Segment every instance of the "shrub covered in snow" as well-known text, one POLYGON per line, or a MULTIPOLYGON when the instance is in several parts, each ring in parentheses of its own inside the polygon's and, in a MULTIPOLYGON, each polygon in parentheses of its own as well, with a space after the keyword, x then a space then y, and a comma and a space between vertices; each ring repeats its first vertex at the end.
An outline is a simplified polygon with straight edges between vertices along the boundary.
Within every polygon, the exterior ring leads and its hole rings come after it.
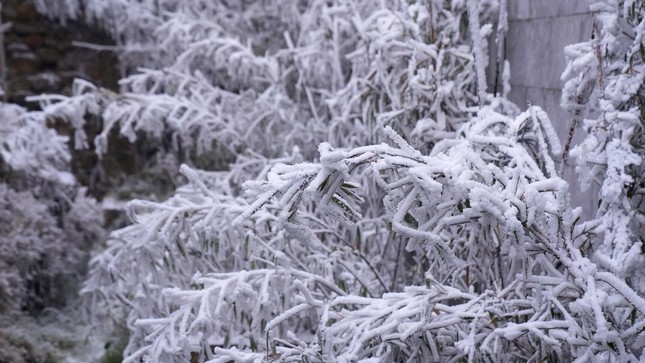
POLYGON ((78 321, 71 323, 52 311, 69 308, 70 303, 77 304, 79 287, 86 274, 90 250, 105 238, 102 212, 94 199, 86 196, 85 189, 78 185, 69 170, 69 151, 65 139, 46 126, 44 114, 37 112, 29 112, 17 106, 0 103, 0 327, 0 361, 14 362, 57 361, 63 358, 82 338, 74 334, 79 330, 78 321))
MULTIPOLYGON (((642 261, 642 158, 633 141, 642 142, 643 8, 637 1, 592 3, 598 22, 595 40, 566 48, 570 59, 564 96, 566 106, 593 120, 587 121, 588 139, 571 153, 578 159, 580 173, 604 180, 600 212, 609 216, 581 222, 579 209, 569 205, 569 184, 559 177, 554 157, 563 150, 546 113, 536 106, 522 112, 506 100, 508 66, 499 58, 501 96, 489 93, 485 79, 489 39, 502 43, 506 26, 505 1, 352 1, 338 0, 229 2, 225 1, 96 1, 68 2, 33 0, 52 16, 75 17, 84 9, 86 18, 107 24, 119 41, 127 67, 143 67, 121 80, 122 91, 117 94, 78 80, 73 97, 38 96, 44 111, 35 115, 65 119, 75 128, 74 147, 83 148, 94 142, 99 156, 106 152, 110 132, 115 129, 133 142, 145 137, 168 141, 171 156, 186 163, 180 169, 188 182, 163 202, 133 200, 127 206, 132 225, 112 233, 106 249, 91 260, 89 277, 82 290, 93 313, 127 317, 130 336, 125 362, 182 362, 196 358, 210 362, 329 361, 572 361, 636 361, 643 358, 645 315, 641 270, 636 268, 642 261), (101 117, 103 130, 93 141, 83 131, 87 114, 101 117), (206 157, 208 171, 194 167, 206 157)), ((41 162, 34 168, 3 155, 7 162, 44 178, 64 175, 41 166, 65 162, 65 154, 33 149, 41 162)))
POLYGON ((562 78, 567 80, 563 92, 562 105, 582 120, 586 134, 586 139, 572 150, 583 187, 588 188, 591 183, 597 183, 601 185, 596 218, 586 223, 585 229, 590 232, 590 238, 581 241, 583 249, 593 251, 593 260, 622 279, 628 281, 641 295, 645 295, 645 246, 645 66, 645 5, 641 1, 594 1, 591 6, 594 16, 594 37, 590 41, 571 45, 564 48, 569 63, 562 78))
POLYGON ((29 112, 17 106, 0 103, 0 141, 0 233, 0 262, 1 270, 0 307, 8 315, 24 310, 34 313, 46 307, 62 306, 70 296, 75 296, 79 280, 83 277, 90 250, 103 236, 102 215, 96 201, 86 196, 84 189, 78 187, 68 167, 70 157, 65 138, 46 126, 44 114, 40 112, 29 112))

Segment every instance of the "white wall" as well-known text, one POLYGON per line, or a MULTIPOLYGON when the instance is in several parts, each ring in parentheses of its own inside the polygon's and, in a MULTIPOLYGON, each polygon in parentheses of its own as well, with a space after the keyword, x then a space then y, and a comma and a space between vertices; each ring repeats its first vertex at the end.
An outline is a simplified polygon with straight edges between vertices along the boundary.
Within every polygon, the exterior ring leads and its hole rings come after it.
MULTIPOLYGON (((522 109, 526 109, 528 104, 541 106, 549 115, 564 147, 573 117, 559 106, 563 82, 559 79, 565 67, 564 46, 591 39, 592 29, 592 18, 589 11, 589 2, 585 0, 508 0, 509 24, 506 53, 511 67, 511 91, 508 97, 522 109)), ((582 206, 585 211, 584 217, 589 218, 596 212, 597 188, 584 192, 580 191, 578 180, 570 160, 564 167, 564 177, 572 187, 572 203, 576 206, 582 206)), ((582 131, 579 126, 574 138, 574 144, 582 139, 582 131)))

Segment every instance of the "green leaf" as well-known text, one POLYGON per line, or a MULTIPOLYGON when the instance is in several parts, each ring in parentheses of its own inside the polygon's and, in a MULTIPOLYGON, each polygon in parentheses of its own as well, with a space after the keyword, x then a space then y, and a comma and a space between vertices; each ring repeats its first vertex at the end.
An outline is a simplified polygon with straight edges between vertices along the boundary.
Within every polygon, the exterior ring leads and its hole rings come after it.
POLYGON ((354 184, 355 183, 344 182, 341 184, 341 188, 348 189, 354 189, 358 188, 358 185, 354 184))
POLYGON ((337 284, 340 289, 347 293, 349 293, 349 291, 347 287, 346 283, 344 279, 340 279, 337 284))
POLYGON ((360 227, 357 226, 356 230, 355 239, 355 248, 359 251, 361 250, 361 246, 362 240, 361 231, 360 227))
POLYGON ((404 221, 409 224, 415 227, 416 229, 418 226, 418 222, 410 213, 406 213, 404 217, 404 221))
POLYGON ((489 313, 489 317, 491 324, 495 326, 496 327, 498 326, 498 322, 499 320, 498 316, 496 316, 490 312, 489 313))
POLYGON ((181 242, 179 238, 176 238, 175 241, 177 248, 179 252, 182 256, 182 257, 186 258, 186 253, 181 242))
POLYGON ((325 189, 329 180, 330 176, 327 176, 319 186, 317 189, 318 191, 323 192, 325 189))

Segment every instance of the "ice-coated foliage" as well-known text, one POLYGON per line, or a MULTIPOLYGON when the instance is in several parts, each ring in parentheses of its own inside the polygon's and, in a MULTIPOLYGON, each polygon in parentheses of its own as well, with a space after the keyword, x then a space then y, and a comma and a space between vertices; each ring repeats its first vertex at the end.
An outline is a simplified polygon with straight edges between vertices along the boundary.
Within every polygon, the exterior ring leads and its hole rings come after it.
POLYGON ((129 68, 134 68, 159 57, 158 52, 152 47, 150 35, 162 21, 160 15, 174 6, 182 0, 142 0, 138 1, 124 0, 25 0, 32 3, 36 9, 50 18, 59 20, 64 24, 67 20, 84 21, 99 28, 111 35, 117 45, 117 54, 123 62, 121 69, 122 73, 129 68))
MULTIPOLYGON (((505 83, 500 97, 490 93, 485 77, 492 33, 500 49, 506 27, 505 12, 496 1, 285 0, 237 1, 31 0, 51 16, 99 21, 115 36, 126 68, 142 67, 123 78, 118 94, 77 80, 72 97, 38 95, 43 112, 33 114, 41 128, 46 117, 65 119, 75 130, 74 146, 85 149, 92 141, 99 155, 105 154, 113 129, 134 143, 146 136, 168 144, 172 155, 185 162, 180 171, 188 182, 163 202, 133 200, 127 208, 132 225, 112 232, 106 249, 90 260, 91 272, 81 291, 96 316, 126 317, 130 338, 124 354, 125 362, 252 362, 555 361, 637 361, 643 358, 645 310, 638 265, 643 260, 639 242, 641 186, 634 188, 642 160, 630 143, 642 136, 641 92, 642 77, 642 9, 637 2, 594 2, 599 34, 591 43, 566 48, 570 58, 565 93, 589 117, 588 140, 572 152, 584 171, 588 161, 607 164, 590 170, 604 181, 602 209, 610 218, 580 221, 580 211, 569 204, 568 183, 560 179, 554 158, 562 148, 546 113, 536 106, 521 113, 503 97, 509 90, 505 83), (83 131, 89 116, 98 116, 103 130, 92 140, 83 131), (196 169, 200 157, 211 158, 210 171, 196 169)), ((11 143, 7 164, 45 177, 49 175, 12 159, 22 144, 11 143)), ((68 154, 31 148, 45 166, 68 154)), ((508 67, 503 67, 502 80, 508 80, 508 67)))
POLYGON ((507 353, 526 361, 538 359, 605 359, 636 360, 630 349, 642 349, 637 336, 645 311, 645 300, 614 275, 601 270, 574 247, 579 234, 574 231, 577 213, 569 209, 566 185, 555 173, 554 164, 547 151, 548 120, 541 110, 533 108, 513 120, 485 109, 480 112, 479 117, 462 128, 463 137, 437 144, 430 156, 423 156, 393 133, 392 138, 398 147, 383 145, 358 148, 348 151, 337 151, 321 145, 321 161, 319 165, 275 167, 269 175, 269 185, 251 186, 265 195, 278 198, 283 208, 291 211, 285 223, 300 219, 292 204, 313 195, 320 208, 349 218, 360 218, 359 198, 344 188, 358 168, 367 166, 387 195, 384 201, 387 218, 394 231, 408 238, 407 250, 415 250, 416 264, 426 266, 426 289, 408 287, 405 294, 386 294, 380 299, 338 297, 324 307, 318 333, 324 361, 333 356, 340 361, 349 361, 383 354, 381 360, 390 361, 412 356, 422 360, 430 354, 439 361, 458 357, 499 360, 507 353), (540 154, 533 154, 530 144, 539 145, 540 154))
POLYGON ((89 252, 94 244, 103 237, 103 217, 95 200, 86 196, 84 188, 79 188, 74 177, 69 170, 70 153, 67 144, 67 139, 46 126, 45 115, 41 112, 29 112, 18 106, 0 103, 0 218, 0 264, 2 273, 0 293, 0 308, 8 315, 24 310, 35 312, 47 306, 62 306, 70 295, 75 296, 74 289, 85 270, 89 252))
POLYGON ((130 306, 131 343, 127 361, 183 361, 195 352, 212 361, 350 361, 376 359, 386 361, 468 358, 498 361, 511 356, 521 359, 605 359, 636 360, 640 347, 645 300, 613 274, 598 267, 575 247, 577 239, 586 237, 574 229, 579 211, 569 209, 566 183, 557 177, 548 149, 549 121, 540 109, 533 108, 513 119, 486 109, 459 130, 460 137, 439 143, 430 155, 423 156, 390 129, 386 130, 396 146, 385 144, 338 150, 322 143, 319 163, 275 164, 264 181, 246 183, 248 203, 226 195, 213 186, 221 179, 218 174, 201 174, 185 166, 182 171, 191 182, 164 204, 135 201, 130 205, 136 225, 114 233, 109 251, 95 258, 92 279, 87 283, 85 293, 108 294, 130 306), (354 182, 369 179, 386 193, 380 217, 362 218, 369 187, 354 182))
POLYGON ((587 228, 593 235, 592 239, 584 241, 592 246, 584 246, 594 251, 593 260, 623 279, 630 282, 640 294, 645 294, 645 249, 645 129, 644 125, 645 111, 645 2, 628 0, 624 1, 592 1, 591 6, 594 16, 594 37, 590 41, 571 45, 565 48, 568 64, 563 77, 566 81, 562 101, 563 107, 574 113, 576 118, 582 119, 587 134, 585 140, 571 151, 571 156, 575 158, 578 172, 583 186, 588 188, 591 183, 601 184, 596 218, 587 223, 587 228))
POLYGON ((0 123, 0 156, 10 169, 38 177, 56 183, 69 186, 75 182, 74 177, 67 170, 71 156, 66 144, 67 138, 57 134, 55 130, 47 128, 43 112, 28 112, 20 106, 0 103, 0 119, 4 122, 0 123))
MULTIPOLYGON (((98 154, 105 153, 107 136, 113 127, 133 142, 140 131, 156 137, 169 136, 176 149, 187 148, 193 153, 202 154, 216 146, 224 159, 253 151, 268 157, 280 157, 297 145, 310 158, 315 156, 312 146, 324 141, 337 145, 356 146, 378 140, 378 131, 384 125, 393 125, 408 138, 413 137, 429 145, 451 134, 477 110, 477 82, 466 5, 463 1, 424 1, 410 4, 315 0, 311 1, 261 1, 243 5, 224 2, 160 2, 165 8, 161 22, 147 38, 164 54, 142 65, 148 67, 121 80, 123 91, 118 95, 82 82, 74 87, 74 98, 38 96, 47 115, 65 118, 77 129, 77 148, 86 146, 82 127, 85 113, 99 114, 103 121, 103 132, 94 141, 98 154)), ((486 1, 475 8, 485 21, 493 18, 497 3, 486 1)), ((476 31, 485 36, 491 31, 488 26, 476 31)), ((61 5, 55 1, 42 1, 53 7, 61 5)), ((138 41, 124 36, 126 45, 138 41)), ((499 106, 517 112, 506 102, 499 106)), ((482 59, 477 64, 483 66, 488 59, 482 59)), ((128 18, 137 11, 128 10, 128 18)))
POLYGON ((55 300, 57 291, 40 291, 48 288, 52 281, 60 275, 64 274, 68 263, 77 259, 75 250, 65 251, 59 241, 62 237, 62 231, 57 228, 53 216, 47 212, 47 206, 35 200, 29 192, 16 192, 10 189, 4 184, 0 184, 0 208, 1 212, 0 217, 0 246, 2 259, 0 259, 0 279, 2 286, 0 290, 0 306, 5 313, 9 310, 18 310, 29 304, 39 305, 43 306, 45 300, 55 300))

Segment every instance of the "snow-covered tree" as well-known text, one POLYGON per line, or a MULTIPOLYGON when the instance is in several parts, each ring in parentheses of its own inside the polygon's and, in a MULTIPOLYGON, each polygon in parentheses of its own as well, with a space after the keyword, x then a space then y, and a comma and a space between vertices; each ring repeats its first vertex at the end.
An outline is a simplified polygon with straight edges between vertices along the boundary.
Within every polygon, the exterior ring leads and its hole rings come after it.
POLYGON ((130 321, 133 334, 129 360, 181 361, 195 351, 214 361, 308 360, 313 361, 400 360, 499 359, 514 357, 521 359, 637 359, 631 349, 639 346, 639 324, 645 311, 645 302, 623 280, 591 263, 574 244, 583 236, 575 226, 579 212, 569 208, 566 182, 558 178, 547 148, 549 121, 539 109, 532 109, 512 119, 484 108, 480 115, 461 129, 463 136, 440 143, 425 157, 388 128, 396 147, 384 144, 337 151, 327 144, 321 145, 320 163, 278 164, 269 171, 266 181, 247 184, 249 204, 213 192, 217 177, 182 168, 191 184, 179 190, 176 196, 163 204, 132 202, 131 207, 136 225, 114 234, 109 251, 95 258, 94 275, 88 286, 101 287, 98 291, 112 293, 137 311, 130 321), (364 218, 361 193, 372 192, 352 179, 364 171, 385 193, 381 218, 364 218), (191 287, 178 288, 181 282, 169 279, 188 275, 196 264, 198 273, 191 277, 191 287), (151 276, 148 271, 160 269, 177 272, 151 276), (410 264, 394 256, 405 252, 410 264), (542 145, 535 155, 533 145, 542 145))
MULTIPOLYGON (((112 233, 106 249, 91 260, 89 277, 82 290, 93 313, 126 317, 130 336, 124 361, 177 362, 349 361, 637 361, 643 357, 645 303, 640 272, 642 223, 642 182, 642 158, 629 141, 642 141, 643 8, 637 1, 592 3, 598 21, 597 36, 592 42, 566 48, 571 61, 566 74, 565 101, 591 118, 588 139, 572 152, 584 169, 604 180, 601 209, 610 218, 580 221, 580 209, 570 206, 567 182, 560 178, 553 157, 563 149, 545 112, 534 106, 522 113, 505 99, 509 68, 502 58, 495 60, 501 71, 500 96, 487 89, 488 40, 502 41, 506 27, 505 2, 486 0, 373 1, 369 0, 157 1, 34 0, 41 10, 62 19, 82 16, 112 31, 128 70, 118 94, 78 80, 71 97, 45 95, 32 98, 40 102, 44 111, 33 116, 65 119, 75 129, 74 146, 83 149, 93 143, 98 155, 105 154, 113 129, 133 142, 146 137, 168 143, 167 154, 185 163, 180 170, 188 182, 163 202, 132 200, 127 209, 133 224, 112 233), (103 130, 91 141, 83 130, 89 115, 100 117, 103 130), (587 161, 608 165, 587 169, 587 161)), ((41 161, 31 170, 43 177, 67 175, 44 168, 69 152, 37 149, 41 161)))
POLYGON ((86 275, 90 251, 105 239, 102 211, 94 199, 87 196, 86 189, 79 185, 70 171, 69 164, 71 156, 66 137, 61 136, 47 126, 45 113, 30 111, 18 106, 0 103, 0 327, 0 361, 14 362, 51 361, 69 353, 61 351, 73 347, 78 322, 64 322, 64 318, 52 312, 78 303, 78 291, 86 275), (67 325, 43 326, 44 321, 67 325))
POLYGON ((628 281, 641 295, 645 295, 645 271, 642 267, 645 263, 645 82, 645 3, 638 1, 593 1, 591 7, 594 17, 593 40, 571 45, 565 48, 568 64, 562 78, 567 80, 563 92, 562 105, 582 121, 587 135, 582 143, 574 148, 571 154, 575 159, 582 186, 588 188, 593 182, 601 185, 596 218, 586 223, 586 229, 591 233, 589 239, 582 240, 581 248, 593 251, 593 260, 622 279, 628 281))
POLYGON ((103 236, 102 216, 95 201, 85 195, 85 190, 77 185, 68 165, 70 157, 65 138, 46 126, 45 115, 41 112, 29 112, 18 106, 7 104, 0 104, 0 176, 0 203, 2 207, 0 235, 0 263, 3 275, 0 293, 0 306, 8 315, 25 309, 34 312, 46 307, 60 306, 71 296, 77 295, 73 288, 82 277, 91 247, 103 236))

